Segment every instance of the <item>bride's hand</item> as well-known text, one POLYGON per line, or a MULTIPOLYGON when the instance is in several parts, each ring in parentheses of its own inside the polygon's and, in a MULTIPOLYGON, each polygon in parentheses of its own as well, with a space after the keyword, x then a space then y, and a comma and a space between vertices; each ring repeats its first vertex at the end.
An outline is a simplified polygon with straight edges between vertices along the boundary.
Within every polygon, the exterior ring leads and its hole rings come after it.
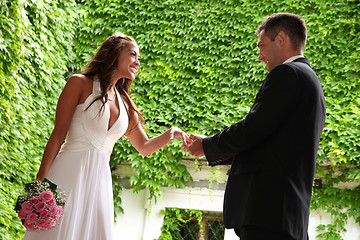
POLYGON ((170 141, 171 141, 175 138, 176 138, 183 141, 183 144, 187 145, 187 144, 191 143, 190 135, 182 131, 180 128, 176 127, 171 127, 170 130, 170 141))

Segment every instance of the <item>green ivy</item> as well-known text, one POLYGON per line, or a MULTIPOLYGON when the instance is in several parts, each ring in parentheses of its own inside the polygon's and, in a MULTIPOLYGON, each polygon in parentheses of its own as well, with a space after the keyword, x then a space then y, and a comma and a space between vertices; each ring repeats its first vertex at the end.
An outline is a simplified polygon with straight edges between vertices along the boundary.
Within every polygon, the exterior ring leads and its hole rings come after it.
POLYGON ((354 219, 356 223, 360 224, 360 203, 359 199, 360 193, 360 186, 353 189, 339 188, 339 184, 352 182, 348 175, 353 170, 346 167, 348 166, 335 166, 331 167, 327 167, 326 171, 323 167, 317 171, 317 175, 324 181, 322 188, 314 188, 311 207, 314 209, 321 209, 332 215, 333 221, 329 224, 325 225, 323 224, 317 227, 317 229, 320 233, 317 238, 326 240, 331 239, 343 239, 339 234, 347 231, 345 225, 350 217, 354 219))
MULTIPOLYGON (((165 210, 161 210, 161 214, 165 215, 164 216, 164 223, 161 229, 161 236, 157 239, 160 240, 164 240, 183 239, 182 235, 181 237, 179 226, 180 226, 192 221, 196 221, 199 228, 196 233, 200 230, 202 229, 202 222, 203 214, 200 210, 186 209, 172 208, 168 208, 165 210)), ((204 234, 202 231, 200 235, 204 234)))
POLYGON ((74 21, 74 9, 75 5, 73 1, 49 0, 0 0, 0 96, 0 171, 1 175, 0 182, 0 239, 21 239, 24 232, 21 222, 14 211, 15 201, 24 183, 33 181, 38 168, 42 153, 52 128, 57 99, 65 82, 63 76, 67 71, 67 61, 75 56, 72 52, 72 40, 75 28, 74 21))

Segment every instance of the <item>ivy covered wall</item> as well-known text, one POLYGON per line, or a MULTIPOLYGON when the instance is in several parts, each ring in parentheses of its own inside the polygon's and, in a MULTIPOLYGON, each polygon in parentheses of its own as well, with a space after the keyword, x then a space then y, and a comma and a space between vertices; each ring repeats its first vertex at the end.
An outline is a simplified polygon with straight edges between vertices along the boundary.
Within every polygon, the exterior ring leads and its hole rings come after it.
POLYGON ((0 147, 0 239, 22 239, 24 228, 14 212, 14 204, 23 184, 34 180, 41 159, 42 153, 53 126, 54 115, 57 99, 65 83, 64 75, 67 71, 67 61, 74 56, 72 52, 72 44, 75 27, 74 23, 75 19, 74 9, 76 5, 74 1, 50 0, 39 1, 25 0, 0 0, 0 147))
MULTIPOLYGON (((340 239, 339 233, 344 230, 344 224, 351 215, 360 224, 360 188, 342 189, 337 187, 339 182, 349 182, 360 178, 360 33, 359 0, 337 0, 321 1, 305 0, 273 1, 199 0, 184 1, 176 0, 159 1, 155 0, 95 0, 53 1, 39 0, 35 3, 23 0, 8 1, 0 0, 2 17, 0 41, 1 141, 0 158, 1 170, 0 189, 1 199, 0 232, 4 239, 12 239, 22 227, 12 211, 12 205, 21 184, 34 179, 45 143, 53 126, 54 109, 57 98, 68 76, 82 67, 106 37, 116 32, 122 32, 135 38, 140 46, 142 62, 138 76, 134 83, 132 96, 144 115, 149 136, 155 136, 171 126, 178 126, 190 133, 213 134, 244 117, 249 109, 261 84, 267 73, 265 65, 258 61, 257 38, 254 32, 260 22, 274 12, 290 12, 302 15, 307 22, 308 40, 305 52, 320 80, 324 90, 327 104, 327 118, 319 152, 317 177, 322 179, 322 188, 314 190, 312 208, 322 208, 334 215, 334 225, 319 226, 320 237, 340 239)), ((113 169, 123 161, 130 161, 138 175, 130 179, 135 191, 139 191, 141 186, 149 187, 152 197, 159 194, 162 185, 183 187, 184 181, 191 178, 185 167, 179 163, 185 155, 180 149, 181 142, 175 141, 162 150, 144 159, 137 153, 125 137, 117 143, 110 165, 113 169)), ((121 188, 114 179, 115 202, 117 206, 121 206, 117 194, 121 188)))

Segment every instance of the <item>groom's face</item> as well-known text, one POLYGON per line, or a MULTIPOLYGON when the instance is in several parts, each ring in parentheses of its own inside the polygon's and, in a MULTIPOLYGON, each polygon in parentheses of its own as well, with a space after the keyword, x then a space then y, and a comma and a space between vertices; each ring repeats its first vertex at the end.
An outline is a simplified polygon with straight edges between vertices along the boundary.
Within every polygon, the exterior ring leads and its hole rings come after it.
POLYGON ((276 40, 277 36, 273 42, 268 35, 263 31, 259 34, 258 42, 259 54, 259 55, 258 59, 266 64, 268 72, 270 72, 276 65, 280 64, 278 60, 279 60, 279 50, 281 50, 277 47, 276 40))

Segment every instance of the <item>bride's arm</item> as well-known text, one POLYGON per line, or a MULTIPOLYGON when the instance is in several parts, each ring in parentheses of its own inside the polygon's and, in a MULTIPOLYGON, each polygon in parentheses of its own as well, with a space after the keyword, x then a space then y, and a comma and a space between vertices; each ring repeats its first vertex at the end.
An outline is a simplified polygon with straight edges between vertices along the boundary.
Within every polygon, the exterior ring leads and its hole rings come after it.
POLYGON ((61 146, 64 141, 70 125, 73 114, 81 98, 83 92, 84 86, 84 79, 78 76, 71 76, 67 82, 59 98, 57 105, 55 120, 55 125, 45 148, 40 167, 35 180, 40 181, 45 177, 47 177, 48 172, 55 158, 59 151, 61 146))
POLYGON ((175 138, 182 140, 185 144, 190 140, 189 135, 185 133, 180 129, 176 127, 172 127, 167 130, 163 133, 150 139, 148 137, 146 133, 140 123, 137 114, 133 112, 131 119, 128 130, 126 133, 127 137, 138 152, 142 154, 143 156, 147 156, 162 148, 170 142, 175 138), (135 122, 135 124, 131 123, 135 122))

